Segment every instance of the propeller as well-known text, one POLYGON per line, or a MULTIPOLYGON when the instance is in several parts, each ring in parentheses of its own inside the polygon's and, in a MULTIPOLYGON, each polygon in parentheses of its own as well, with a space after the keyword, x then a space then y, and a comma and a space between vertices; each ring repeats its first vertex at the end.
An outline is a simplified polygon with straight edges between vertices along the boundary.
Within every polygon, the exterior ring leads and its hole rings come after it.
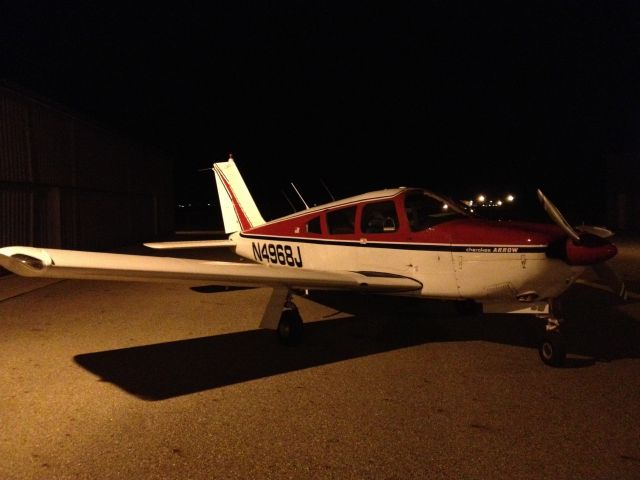
POLYGON ((540 189, 537 190, 538 197, 542 204, 545 210, 554 222, 571 238, 578 243, 580 241, 580 237, 576 231, 571 226, 553 203, 544 195, 540 189))
POLYGON ((579 265, 590 266, 601 280, 617 295, 626 300, 627 296, 626 289, 624 282, 614 270, 605 262, 617 254, 617 248, 607 239, 614 235, 611 230, 601 227, 583 225, 573 228, 554 204, 538 188, 537 195, 545 210, 553 221, 567 236, 565 243, 560 256, 570 265, 579 265))
POLYGON ((628 299, 626 287, 624 282, 617 273, 613 270, 609 264, 603 262, 603 263, 594 264, 592 267, 600 279, 611 289, 613 293, 625 300, 628 299))

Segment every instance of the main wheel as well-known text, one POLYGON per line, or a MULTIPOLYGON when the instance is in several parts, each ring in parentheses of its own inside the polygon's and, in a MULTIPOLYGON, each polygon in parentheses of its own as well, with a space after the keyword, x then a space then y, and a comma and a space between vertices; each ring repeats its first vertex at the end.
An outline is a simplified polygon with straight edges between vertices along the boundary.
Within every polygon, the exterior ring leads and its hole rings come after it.
POLYGON ((299 344, 302 340, 303 324, 301 317, 297 309, 285 309, 282 313, 278 326, 277 332, 279 341, 284 345, 290 346, 299 344))
POLYGON ((546 332, 539 346, 539 354, 542 361, 549 366, 558 367, 562 366, 566 358, 566 345, 563 337, 559 332, 555 332, 546 332))

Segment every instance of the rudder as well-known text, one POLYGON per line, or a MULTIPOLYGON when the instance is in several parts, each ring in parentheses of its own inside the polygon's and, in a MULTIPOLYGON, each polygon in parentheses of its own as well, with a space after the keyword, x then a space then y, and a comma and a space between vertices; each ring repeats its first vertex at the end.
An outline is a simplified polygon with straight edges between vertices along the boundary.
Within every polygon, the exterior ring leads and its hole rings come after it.
POLYGON ((222 214, 225 231, 225 233, 230 233, 240 231, 244 231, 256 227, 265 223, 231 155, 226 162, 222 162, 214 163, 212 168, 214 172, 222 214))

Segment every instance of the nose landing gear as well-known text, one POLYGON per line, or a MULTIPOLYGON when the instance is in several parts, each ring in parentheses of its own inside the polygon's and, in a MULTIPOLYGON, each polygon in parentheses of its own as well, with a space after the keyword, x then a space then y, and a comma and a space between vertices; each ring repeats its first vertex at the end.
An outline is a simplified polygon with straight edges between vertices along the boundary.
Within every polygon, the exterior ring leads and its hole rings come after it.
POLYGON ((550 313, 541 317, 547 320, 543 337, 539 345, 539 355, 542 361, 546 364, 553 367, 559 367, 563 366, 566 358, 566 343, 563 335, 560 330, 562 320, 554 316, 552 305, 550 305, 550 313))

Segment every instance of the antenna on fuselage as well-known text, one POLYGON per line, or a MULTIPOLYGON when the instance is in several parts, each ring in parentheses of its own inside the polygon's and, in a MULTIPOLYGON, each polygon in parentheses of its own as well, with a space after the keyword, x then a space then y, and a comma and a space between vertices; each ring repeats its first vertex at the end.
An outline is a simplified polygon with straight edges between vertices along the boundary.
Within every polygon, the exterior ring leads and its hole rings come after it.
POLYGON ((298 211, 297 210, 294 205, 286 194, 282 189, 281 192, 291 207, 294 213, 298 211))
POLYGON ((325 183, 321 178, 320 181, 322 185, 329 195, 331 197, 332 201, 335 201, 335 198, 325 183))
POLYGON ((298 190, 295 186, 293 182, 291 182, 291 184, 293 188, 305 206, 306 209, 309 209, 309 207, 298 190))

